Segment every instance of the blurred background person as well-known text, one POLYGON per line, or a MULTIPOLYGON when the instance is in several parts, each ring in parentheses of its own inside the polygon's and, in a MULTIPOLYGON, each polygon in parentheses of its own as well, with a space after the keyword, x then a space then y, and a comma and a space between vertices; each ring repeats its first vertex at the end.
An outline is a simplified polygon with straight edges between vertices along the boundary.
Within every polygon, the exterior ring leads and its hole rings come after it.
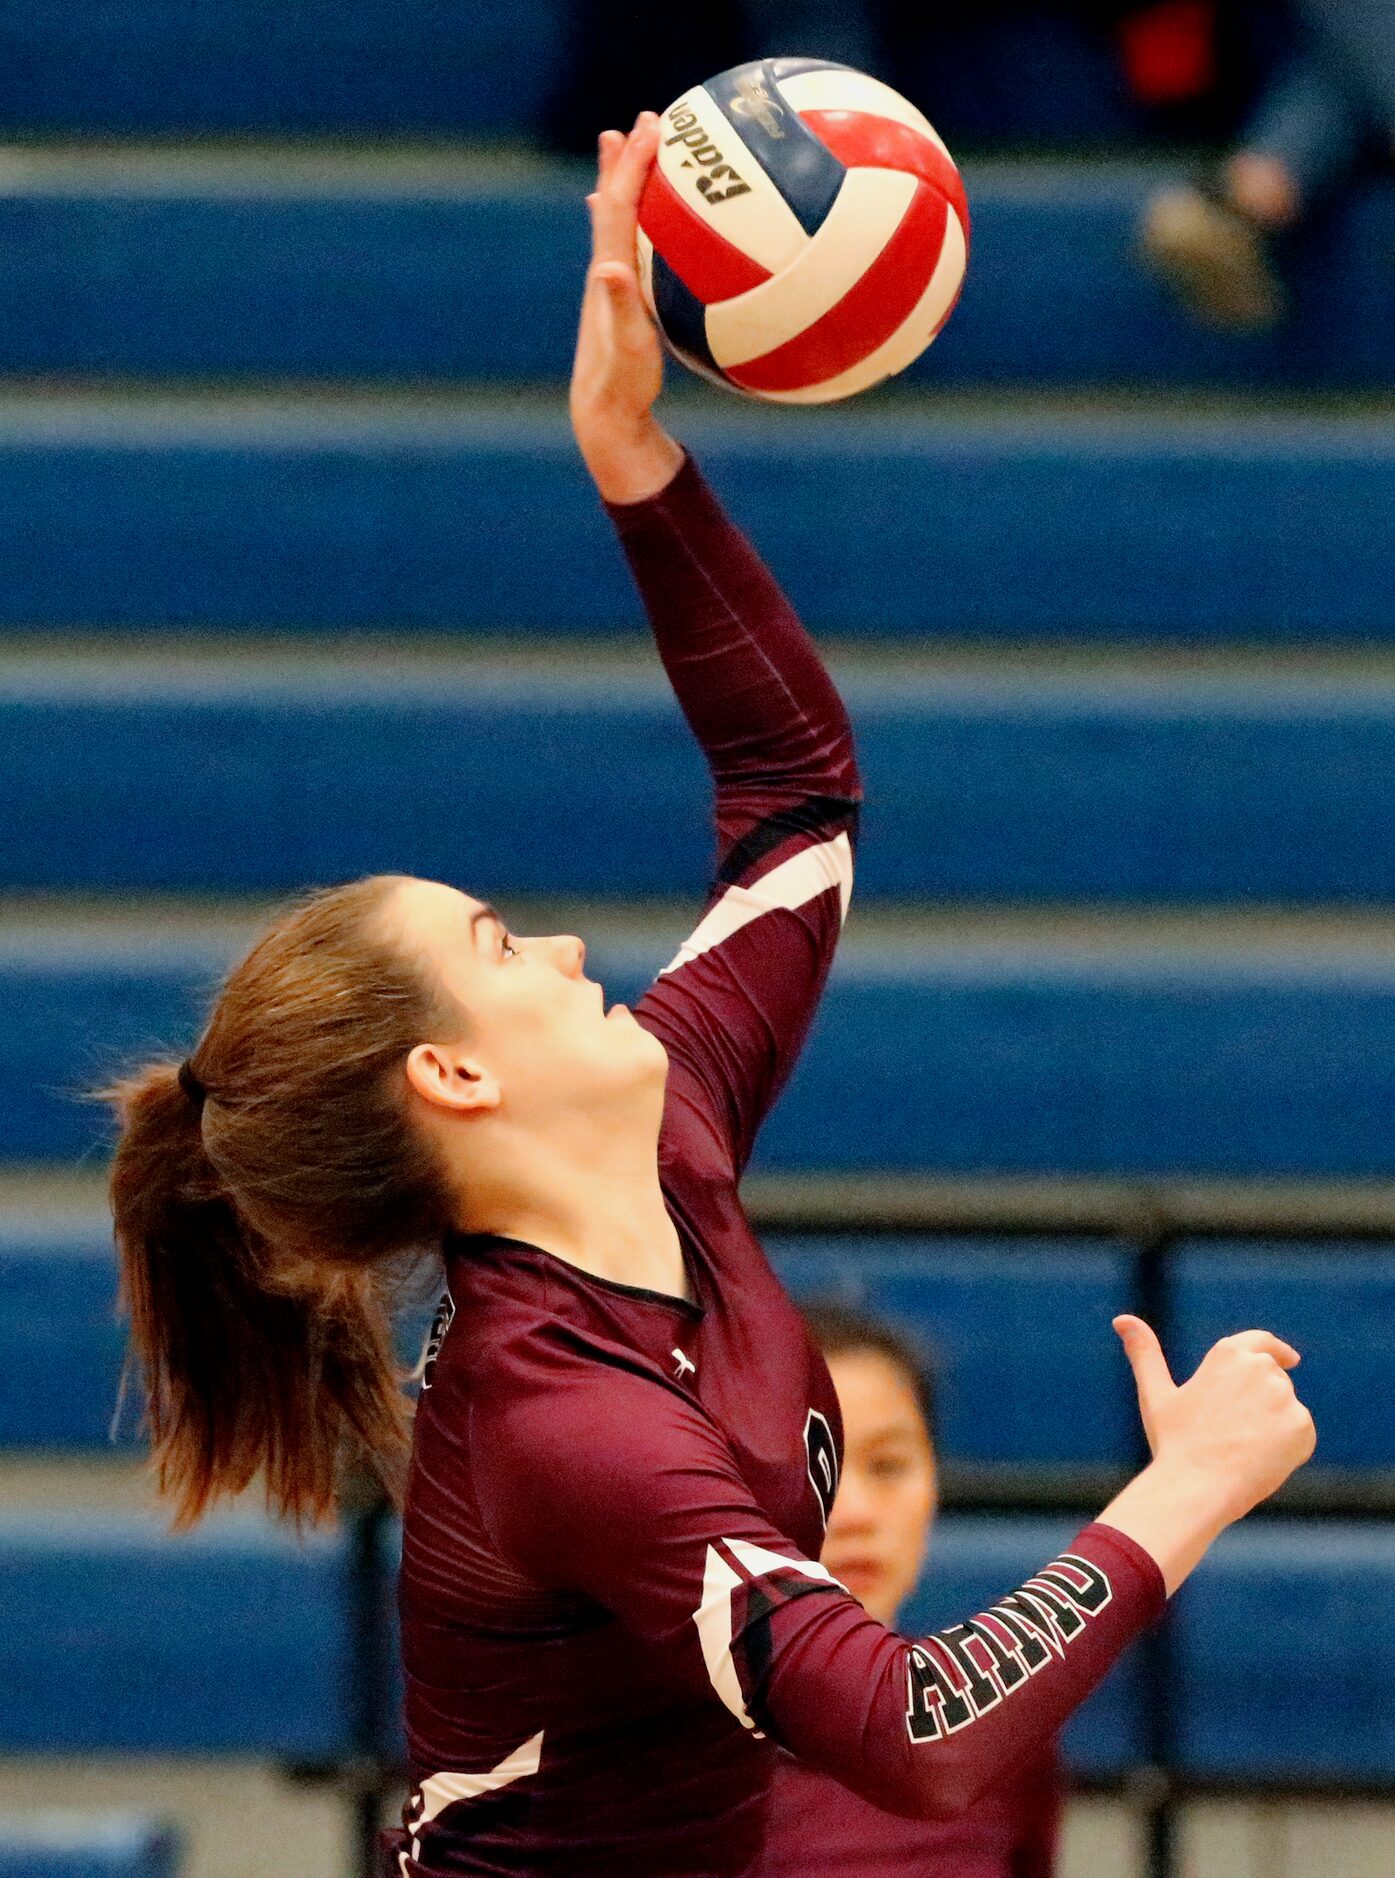
MULTIPOLYGON (((844 1462, 820 1560, 862 1603, 870 1615, 892 1628, 921 1577, 938 1503, 934 1375, 925 1354, 888 1323, 831 1301, 806 1305, 805 1315, 829 1365, 844 1424, 844 1462)), ((1061 1807, 1060 1763, 1054 1743, 952 1823, 911 1820, 887 1813, 783 1752, 778 1756, 759 1878, 1033 1878, 1048 1878, 1053 1870, 1061 1807)))
POLYGON ((1143 254, 1194 316, 1211 326, 1255 331, 1273 325, 1286 312, 1285 261, 1296 235, 1374 155, 1389 154, 1395 134, 1395 7, 1387 0, 1295 0, 1297 40, 1293 53, 1261 98, 1234 151, 1189 183, 1160 190, 1146 207, 1141 233, 1143 254))

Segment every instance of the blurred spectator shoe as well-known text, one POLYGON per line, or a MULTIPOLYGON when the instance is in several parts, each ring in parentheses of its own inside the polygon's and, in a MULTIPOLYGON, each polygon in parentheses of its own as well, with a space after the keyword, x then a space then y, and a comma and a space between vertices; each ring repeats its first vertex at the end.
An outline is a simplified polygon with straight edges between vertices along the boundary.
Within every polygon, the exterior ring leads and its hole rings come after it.
POLYGON ((1148 203, 1141 226, 1140 245, 1144 259, 1170 286, 1193 315, 1208 326, 1236 332, 1258 332, 1274 325, 1286 311, 1286 293, 1274 265, 1269 231, 1236 206, 1214 185, 1179 185, 1159 191, 1148 203))

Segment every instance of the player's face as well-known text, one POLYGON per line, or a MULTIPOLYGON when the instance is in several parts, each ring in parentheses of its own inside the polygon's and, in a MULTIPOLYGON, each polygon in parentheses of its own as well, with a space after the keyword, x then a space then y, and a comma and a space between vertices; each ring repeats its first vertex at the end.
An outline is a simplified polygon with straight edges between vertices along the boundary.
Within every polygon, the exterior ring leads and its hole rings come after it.
POLYGON ((586 946, 577 935, 521 936, 513 933, 489 904, 434 881, 406 880, 397 890, 387 912, 400 938, 416 949, 471 1020, 464 1054, 488 1072, 511 1118, 525 1117, 545 1124, 556 1112, 605 1101, 667 1072, 664 1047, 619 1003, 607 1011, 601 985, 584 973, 586 946))
POLYGON ((845 1452, 839 1486, 821 1555, 823 1564, 883 1623, 894 1625, 897 1610, 916 1587, 936 1506, 936 1466, 932 1445, 913 1386, 900 1366, 876 1350, 848 1350, 828 1359, 844 1423, 845 1452))

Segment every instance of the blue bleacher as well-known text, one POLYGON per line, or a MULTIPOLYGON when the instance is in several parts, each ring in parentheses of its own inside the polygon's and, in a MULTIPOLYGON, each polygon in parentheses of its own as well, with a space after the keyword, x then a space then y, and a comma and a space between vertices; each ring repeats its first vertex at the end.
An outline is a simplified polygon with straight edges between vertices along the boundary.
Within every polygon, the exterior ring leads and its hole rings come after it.
MULTIPOLYGON (((27 1217, 16 1208, 0 1221, 0 1450, 61 1451, 98 1450, 106 1441, 113 1422, 126 1339, 116 1313, 116 1270, 107 1212, 76 1209, 63 1216, 27 1217)), ((120 1432, 127 1443, 135 1438, 142 1406, 138 1398, 127 1403, 120 1432)))
POLYGON ((1191 1367, 1217 1338, 1259 1324, 1292 1342, 1304 1359, 1295 1379, 1320 1431, 1317 1461, 1324 1467, 1395 1469, 1395 1419, 1388 1410, 1392 1353, 1395 1349, 1395 1257, 1390 1246, 1337 1241, 1330 1245, 1217 1240, 1182 1244, 1173 1256, 1175 1355, 1178 1368, 1191 1367))
MULTIPOLYGON (((1135 1450, 1137 1423, 1133 1385, 1109 1324, 1114 1313, 1134 1308, 1132 1255, 1096 1242, 1069 1239, 971 1240, 937 1237, 861 1240, 854 1236, 785 1240, 774 1234, 767 1243, 782 1279, 797 1298, 836 1298, 903 1325, 926 1351, 940 1384, 941 1442, 946 1457, 958 1463, 1126 1464, 1135 1450)), ((1215 1340, 1260 1325, 1291 1341, 1304 1357, 1297 1381, 1320 1429, 1318 1463, 1326 1469, 1395 1469, 1395 1420, 1384 1409, 1395 1332, 1395 1243, 1311 1243, 1223 1239, 1186 1241, 1170 1255, 1172 1315, 1168 1356, 1179 1379, 1192 1371, 1215 1340)))
POLYGON ((298 0, 288 7, 273 0, 225 0, 215 8, 191 7, 186 0, 76 0, 57 8, 41 0, 10 0, 0 30, 0 119, 14 129, 118 136, 151 133, 471 131, 478 135, 530 128, 560 67, 563 0, 364 0, 350 9, 328 0, 298 0))
POLYGON ((0 1878, 177 1878, 180 1848, 179 1834, 167 1826, 138 1813, 92 1814, 75 1811, 46 1809, 38 1813, 13 1817, 0 1814, 0 1878))
MULTIPOLYGON (((1109 1323, 1132 1303, 1132 1253, 1098 1241, 907 1236, 868 1242, 853 1235, 788 1239, 776 1233, 766 1243, 780 1276, 797 1299, 837 1298, 903 1325, 925 1351, 938 1377, 939 1445, 949 1462, 972 1465, 1121 1466, 1135 1457, 1138 1436, 1133 1387, 1109 1323)), ((1395 1330, 1395 1245, 1294 1245, 1219 1240, 1186 1244, 1177 1251, 1170 1354, 1176 1374, 1186 1375, 1217 1338, 1258 1324, 1273 1329, 1303 1352, 1302 1389, 1321 1430, 1320 1465, 1343 1469, 1395 1468, 1395 1425, 1381 1408, 1395 1330)), ((125 1341, 116 1313, 116 1274, 106 1210, 75 1206, 0 1221, 0 1448, 82 1452, 107 1444, 125 1341)), ((405 1314, 399 1346, 414 1361, 425 1325, 422 1310, 405 1314)), ((124 1444, 136 1438, 140 1405, 129 1401, 117 1432, 124 1444)))
MULTIPOLYGON (((870 1248, 850 1239, 785 1242, 774 1236, 768 1243, 782 1277, 797 1296, 835 1295, 870 1306, 904 1323, 926 1342, 941 1378, 939 1440, 948 1459, 971 1463, 1120 1464, 1136 1445, 1132 1387, 1109 1325, 1111 1316, 1129 1305, 1129 1256, 1088 1242, 1008 1243, 911 1239, 870 1248), (1014 1388, 1001 1389, 1005 1347, 1013 1352, 1014 1388)), ((78 1451, 103 1447, 111 1425, 125 1338, 116 1316, 116 1275, 106 1211, 75 1208, 0 1221, 0 1447, 78 1451), (63 1390, 50 1386, 61 1371, 63 1390)), ((420 1313, 413 1313, 400 1342, 413 1359, 420 1346, 420 1313)), ((128 1444, 137 1434, 139 1404, 130 1401, 118 1432, 128 1444)), ((1395 1306, 1371 1321, 1370 1337, 1395 1328, 1395 1306)), ((1344 1372, 1334 1382, 1339 1397, 1351 1392, 1344 1372)))
MULTIPOLYGON (((1208 639, 1389 639, 1395 620, 1388 595, 1395 493, 1395 435, 1379 416, 1006 415, 828 414, 788 411, 692 415, 680 428, 817 630, 855 635, 1208 639)), ((608 631, 635 617, 633 594, 559 410, 448 404, 146 400, 38 395, 0 399, 0 627, 270 630, 608 631), (548 552, 537 552, 543 514, 548 552)))
MULTIPOLYGON (((852 933, 843 945, 798 1074, 765 1126, 752 1164, 755 1169, 999 1173, 1388 1177, 1393 1163, 1389 1115, 1395 1111, 1395 962, 1379 942, 1229 951, 1223 944, 918 937, 861 942, 852 933), (860 1099, 851 1109, 844 1098, 851 1079, 860 1099)), ((0 1008, 6 1015, 7 1049, 0 1063, 0 1157, 33 1163, 93 1155, 104 1133, 101 1115, 79 1093, 148 1048, 185 1049, 194 1036, 204 1002, 237 949, 233 941, 161 936, 155 913, 148 937, 66 936, 47 927, 0 938, 0 1008)), ((688 930, 676 917, 670 941, 598 939, 587 965, 613 998, 632 1003, 688 930)))
MULTIPOLYGON (((1395 1548, 1381 1528, 1333 1522, 1318 1528, 1273 1519, 1226 1534, 1177 1600, 1175 1725, 1185 1772, 1202 1779, 1303 1778, 1390 1779, 1395 1773, 1395 1715, 1387 1698, 1392 1667, 1375 1618, 1395 1593, 1395 1548)), ((1069 1523, 960 1517, 946 1520, 935 1536, 926 1582, 907 1615, 909 1628, 952 1621, 1007 1590, 1071 1535, 1069 1523)), ((1138 1762, 1144 1742, 1136 1653, 1118 1668, 1066 1730, 1067 1758, 1083 1772, 1104 1773, 1138 1762)))
POLYGON ((910 1238, 866 1244, 853 1237, 786 1241, 774 1236, 766 1242, 781 1279, 798 1300, 836 1299, 903 1326, 924 1350, 937 1378, 937 1440, 943 1456, 954 1463, 1118 1466, 1137 1448, 1135 1394, 1110 1321, 1131 1304, 1131 1256, 1115 1248, 1072 1239, 1003 1241, 910 1238))
MULTIPOLYGON (((692 896, 711 864, 710 790, 704 766, 657 662, 634 633, 635 664, 395 664, 181 659, 158 653, 0 658, 0 796, 8 805, 0 889, 269 892, 386 869, 460 881, 498 901, 508 895, 692 896), (429 747, 457 751, 471 812, 464 826, 456 792, 422 791, 416 754, 429 747), (594 761, 598 749, 624 750, 623 766, 594 761)), ((857 892, 860 904, 875 899, 1376 902, 1395 896, 1395 845, 1384 837, 1395 792, 1395 685, 1387 678, 1136 673, 1117 667, 1095 676, 1034 671, 847 674, 842 687, 856 727, 867 794, 857 892)))
MULTIPOLYGON (((0 1748, 27 1753, 112 1749, 324 1759, 351 1746, 346 1541, 330 1532, 303 1545, 247 1510, 219 1515, 193 1536, 171 1536, 146 1514, 6 1514, 0 1518, 0 1581, 8 1617, 0 1670, 11 1699, 0 1718, 0 1748)), ((942 1368, 942 1453, 959 1462, 1127 1463, 1136 1446, 1124 1368, 1107 1323, 1126 1298, 1127 1255, 1085 1242, 779 1240, 770 1247, 797 1295, 836 1293, 890 1314, 936 1346, 942 1368)), ((1228 1536, 1179 1602, 1179 1735, 1188 1771, 1210 1779, 1301 1772, 1370 1779, 1395 1775, 1395 1737, 1385 1696, 1390 1669, 1352 1613, 1379 1610, 1395 1590, 1395 1554, 1381 1529, 1274 1522, 1228 1536), (1323 1686, 1324 1706, 1297 1695, 1323 1686)), ((1184 1254, 1175 1357, 1180 1371, 1194 1342, 1240 1326, 1228 1302, 1304 1341, 1314 1403, 1350 1425, 1395 1326, 1395 1257, 1390 1250, 1286 1253, 1221 1244, 1184 1254)), ((19 1390, 0 1396, 0 1447, 44 1441, 23 1394, 55 1399, 41 1371, 61 1343, 65 1391, 89 1412, 68 1429, 74 1447, 99 1447, 116 1379, 110 1324, 112 1265, 101 1211, 11 1222, 0 1239, 0 1375, 18 1374, 19 1390), (47 1275, 54 1324, 32 1348, 47 1275)), ((1068 1521, 947 1515, 937 1528, 928 1578, 905 1618, 908 1629, 931 1627, 993 1600, 1069 1539, 1068 1521)), ((1143 1753, 1142 1693, 1136 1655, 1115 1672, 1066 1733, 1070 1764, 1091 1776, 1119 1772, 1143 1753)), ((1390 1465, 1390 1431, 1379 1427, 1323 1455, 1330 1464, 1390 1465)))
POLYGON ((1176 1670, 1178 1687, 1187 1691, 1176 1720, 1180 1767, 1213 1778, 1380 1780, 1388 1785, 1395 1776, 1395 1708, 1388 1698, 1394 1662, 1388 1628, 1380 1620, 1395 1593, 1395 1549, 1388 1525, 1327 1522, 1317 1528, 1275 1522, 1257 1522, 1224 1536, 1179 1599, 1176 1670))
MULTIPOLYGON (((908 1635, 961 1621, 968 1613, 986 1608, 1067 1546, 1080 1523, 1062 1519, 942 1516, 932 1534, 930 1560, 922 1585, 901 1614, 901 1629, 908 1635)), ((1064 1754, 1072 1771, 1097 1778, 1119 1773, 1147 1757, 1137 1646, 1115 1668, 1068 1724, 1063 1737, 1064 1754)))
MULTIPOLYGON (((29 1519, 0 1515, 0 1579, 16 1623, 0 1647, 7 1688, 18 1693, 0 1721, 0 1746, 15 1752, 75 1752, 98 1747, 157 1753, 249 1754, 310 1759, 347 1751, 344 1611, 337 1552, 330 1542, 312 1542, 307 1562, 276 1529, 245 1515, 218 1521, 201 1536, 173 1538, 136 1516, 29 1519), (64 1612, 64 1631, 55 1655, 52 1612, 64 1612)), ((1371 1615, 1395 1596, 1395 1554, 1380 1529, 1334 1523, 1321 1529, 1275 1520, 1227 1536, 1179 1603, 1178 1725, 1187 1772, 1212 1779, 1314 1772, 1363 1778, 1395 1778, 1395 1733, 1388 1701, 1390 1666, 1371 1639, 1371 1615)), ((910 1631, 957 1619, 1007 1591, 1071 1537, 1070 1521, 946 1515, 937 1528, 927 1582, 904 1616, 910 1631)), ((1117 1771, 1137 1760, 1144 1737, 1136 1656, 1124 1662, 1066 1732, 1067 1757, 1078 1770, 1098 1775, 1117 1771)))
MULTIPOLYGON (((574 341, 576 287, 586 252, 585 171, 518 164, 486 168, 449 149, 409 156, 233 154, 162 149, 91 156, 83 152, 34 153, 0 174, 0 370, 30 374, 126 373, 144 378, 251 375, 390 380, 558 381, 567 375, 574 341)), ((1260 337, 1215 335, 1187 320, 1137 260, 1135 230, 1146 198, 1166 173, 1155 164, 1064 165, 970 162, 964 171, 973 211, 973 261, 965 296, 946 332, 905 381, 931 389, 1099 383, 1258 388, 1387 385, 1395 374, 1395 324, 1386 317, 1395 229, 1395 189, 1373 187, 1325 225, 1305 254, 1295 319, 1260 337)))
POLYGON ((191 1535, 171 1536, 149 1515, 7 1510, 0 1514, 0 1592, 7 1618, 0 1640, 0 1752, 79 1754, 84 1752, 199 1753, 310 1760, 342 1754, 349 1740, 347 1564, 343 1534, 329 1533, 298 1543, 292 1534, 249 1512, 215 1516, 191 1535))

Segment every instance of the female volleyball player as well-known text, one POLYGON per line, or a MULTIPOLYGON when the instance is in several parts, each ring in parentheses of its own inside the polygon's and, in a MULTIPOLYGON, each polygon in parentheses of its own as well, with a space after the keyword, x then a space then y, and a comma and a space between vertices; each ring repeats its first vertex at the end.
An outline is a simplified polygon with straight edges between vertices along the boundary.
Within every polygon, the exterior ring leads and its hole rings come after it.
MULTIPOLYGON (((761 1119, 790 1072, 823 985, 849 895, 859 781, 847 716, 817 654, 762 565, 652 413, 662 359, 634 277, 636 199, 658 143, 649 113, 629 136, 605 137, 570 407, 577 439, 634 567, 665 668, 714 774, 719 857, 707 912, 634 1011, 605 1008, 576 936, 514 938, 488 904, 433 881, 384 876, 314 896, 273 925, 226 981, 189 1063, 148 1066, 122 1087, 112 1196, 134 1342, 148 1381, 156 1463, 185 1520, 263 1470, 273 1507, 308 1516, 330 1508, 337 1461, 355 1448, 393 1479, 407 1417, 383 1310, 391 1270, 416 1247, 443 1251, 450 1300, 415 1419, 400 1586, 412 1784, 402 1873, 744 1874, 757 1856, 774 1742, 894 1811, 957 1812, 1078 1704, 1224 1526, 1274 1488, 1308 1454, 1312 1429, 1282 1370, 1294 1353, 1258 1332, 1222 1345, 1177 1389, 1144 1325, 1125 1325, 1157 1458, 1059 1560, 974 1624, 911 1646, 878 1623, 815 1562, 838 1473, 838 1412, 827 1371, 746 1225, 736 1187, 761 1119)), ((422 751, 420 786, 465 793, 455 751, 422 751)))
MULTIPOLYGON (((831 1372, 843 1421, 843 1463, 820 1559, 878 1621, 896 1628, 898 1613, 921 1575, 938 1500, 933 1377, 919 1353, 890 1324, 826 1301, 803 1312, 831 1372)), ((1047 1742, 957 1819, 902 1818, 876 1807, 827 1775, 780 1751, 776 1758, 758 1878, 876 1878, 913 1872, 916 1878, 1052 1878, 1060 1807, 1059 1761, 1054 1742, 1047 1742)))

